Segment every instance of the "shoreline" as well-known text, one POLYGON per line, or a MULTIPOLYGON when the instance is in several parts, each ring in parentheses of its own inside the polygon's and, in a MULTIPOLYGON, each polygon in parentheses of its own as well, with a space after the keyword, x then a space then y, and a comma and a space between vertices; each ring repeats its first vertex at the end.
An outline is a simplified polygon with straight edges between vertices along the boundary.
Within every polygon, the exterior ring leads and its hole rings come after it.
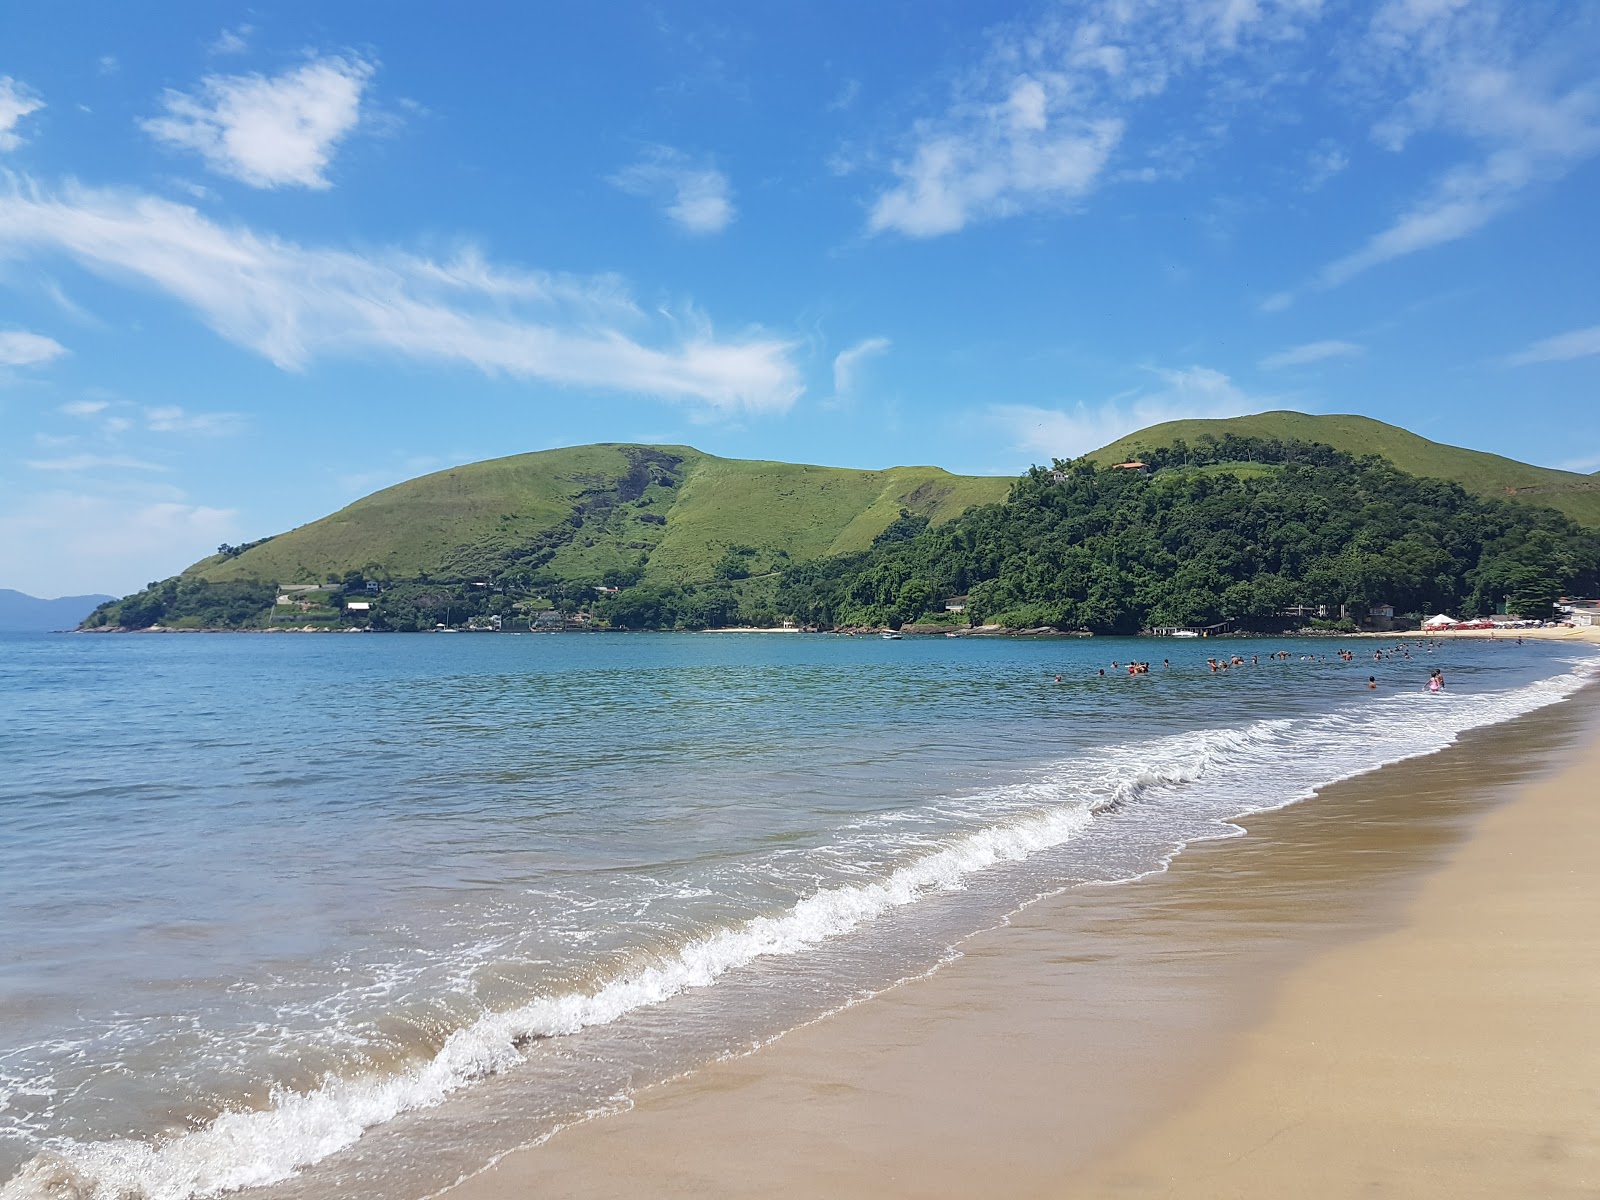
MULTIPOLYGON (((638 1094, 629 1110, 575 1125, 448 1190, 452 1200, 503 1200, 531 1195, 804 1196, 1119 1195, 1350 1195, 1370 1166, 1408 1195, 1471 1195, 1462 1174, 1428 1193, 1429 1172, 1482 1135, 1461 1101, 1489 1075, 1530 1103, 1526 1080, 1510 1079, 1522 1058, 1516 1019, 1495 1026, 1506 1042, 1480 1064, 1461 997, 1404 992, 1412 1003, 1425 996, 1426 1059, 1384 1076, 1382 1067, 1405 1048, 1383 1043, 1382 1010, 1369 1011, 1374 983, 1443 946, 1458 953, 1457 980, 1492 976, 1496 954, 1518 953, 1529 963, 1521 1005, 1566 1005, 1560 1030, 1527 1030, 1554 1043, 1591 1091, 1600 1028, 1572 1003, 1592 993, 1594 955, 1560 953, 1595 936, 1580 928, 1600 892, 1582 873, 1548 882, 1540 915, 1568 913, 1562 935, 1541 936, 1521 907, 1505 927, 1463 928, 1453 914, 1519 887, 1516 869, 1600 842, 1600 817, 1574 806, 1574 762, 1600 769, 1600 689, 1589 688, 1563 705, 1470 734, 1444 751, 1325 788, 1315 799, 1244 820, 1244 838, 1190 845, 1164 873, 1115 887, 1077 888, 1037 902, 998 929, 970 938, 949 966, 777 1039, 762 1049, 638 1094), (1401 1095, 1406 1084, 1424 1091, 1421 1125, 1372 1094, 1401 1095), (1425 1071, 1445 1056, 1454 1072, 1447 1096, 1428 1092, 1425 1071), (1520 835, 1523 855, 1508 867, 1493 846, 1504 825, 1520 835), (1388 1131, 1382 1164, 1360 1158, 1375 1121, 1388 1131), (1301 1119, 1273 1121, 1285 1090, 1298 1086, 1301 1119)), ((1600 1144, 1575 1124, 1581 1092, 1569 1087, 1518 1125, 1558 1124, 1565 1161, 1595 1165, 1600 1144)), ((1482 1195, 1526 1195, 1527 1145, 1503 1146, 1501 1174, 1485 1173, 1482 1195)))
POLYGON ((1320 955, 1287 977, 1266 1020, 1247 1034, 1228 1064, 1194 1099, 1067 1182, 1062 1194, 1135 1198, 1396 1195, 1431 1198, 1593 1196, 1600 1183, 1600 1130, 1593 1124, 1600 1067, 1600 1020, 1593 1001, 1600 974, 1600 935, 1589 918, 1600 901, 1600 820, 1592 803, 1593 780, 1600 771, 1600 731, 1591 726, 1587 746, 1558 773, 1535 780, 1476 822, 1471 838, 1423 886, 1400 928, 1320 955))
MULTIPOLYGON (((1223 633, 1209 639, 1177 639, 1187 644, 1189 640, 1230 642, 1245 640, 1314 638, 1320 640, 1358 639, 1365 640, 1487 639, 1516 638, 1583 642, 1600 645, 1600 627, 1561 626, 1544 628, 1507 628, 1499 630, 1361 631, 1350 633, 1316 630, 1299 630, 1283 633, 1223 633)), ((394 633, 398 631, 352 626, 248 628, 215 627, 193 628, 157 626, 134 628, 108 626, 48 631, 19 631, 58 634, 112 635, 121 634, 309 634, 394 633)), ((912 638, 994 638, 1036 641, 1104 637, 1170 642, 1173 638, 1154 634, 1104 635, 1048 629, 1007 629, 997 626, 950 628, 922 626, 903 635, 912 638)), ((511 634, 588 633, 809 634, 820 636, 878 637, 879 629, 820 630, 788 626, 766 627, 743 626, 685 630, 627 630, 599 629, 548 631, 512 630, 416 630, 416 634, 459 632, 511 634)))

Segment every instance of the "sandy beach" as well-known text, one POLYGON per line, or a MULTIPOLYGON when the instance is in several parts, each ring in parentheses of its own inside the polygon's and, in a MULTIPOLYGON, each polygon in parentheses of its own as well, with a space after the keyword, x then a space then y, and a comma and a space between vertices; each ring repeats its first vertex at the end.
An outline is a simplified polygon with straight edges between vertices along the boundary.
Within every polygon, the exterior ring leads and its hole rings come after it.
POLYGON ((1002 928, 970 939, 946 968, 791 1033, 756 1052, 641 1093, 629 1110, 573 1126, 451 1189, 452 1200, 501 1200, 538 1196, 1401 1196, 1580 1196, 1600 1187, 1600 967, 1599 811, 1593 781, 1600 769, 1600 704, 1592 689, 1569 703, 1469 736, 1449 750, 1334 786, 1312 801, 1248 820, 1246 837, 1191 846, 1166 872, 1125 886, 1078 888, 1035 904, 1002 928))

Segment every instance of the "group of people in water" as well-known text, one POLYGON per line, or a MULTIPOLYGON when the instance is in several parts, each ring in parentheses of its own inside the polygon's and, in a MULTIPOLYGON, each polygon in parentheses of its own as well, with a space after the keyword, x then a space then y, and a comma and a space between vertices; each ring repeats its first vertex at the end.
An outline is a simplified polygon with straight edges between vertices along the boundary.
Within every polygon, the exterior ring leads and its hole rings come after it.
MULTIPOLYGON (((1381 647, 1373 651, 1373 660, 1380 663, 1388 659, 1411 660, 1413 647, 1432 654, 1436 648, 1442 648, 1443 643, 1434 639, 1418 639, 1414 643, 1400 642, 1391 647, 1381 647)), ((1247 666, 1258 666, 1262 655, 1252 653, 1248 658, 1236 653, 1228 656, 1206 658, 1206 664, 1212 674, 1221 674, 1247 666)), ((1125 672, 1130 676, 1148 674, 1151 670, 1150 662, 1113 660, 1109 666, 1113 674, 1125 672)), ((1301 662, 1323 662, 1334 656, 1343 663, 1355 662, 1357 656, 1354 650, 1342 648, 1332 654, 1304 654, 1297 656, 1301 662)), ((1426 686, 1430 694, 1444 691, 1443 671, 1435 667, 1426 686)), ((1296 657, 1291 651, 1276 651, 1265 656, 1270 661, 1288 662, 1296 657)), ((1378 690, 1377 676, 1369 675, 1367 683, 1370 690, 1378 690)), ((1163 670, 1170 670, 1172 665, 1170 659, 1163 659, 1163 670)), ((1106 677, 1107 668, 1098 668, 1097 677, 1106 677)), ((1061 684, 1063 677, 1056 674, 1055 681, 1061 684)))

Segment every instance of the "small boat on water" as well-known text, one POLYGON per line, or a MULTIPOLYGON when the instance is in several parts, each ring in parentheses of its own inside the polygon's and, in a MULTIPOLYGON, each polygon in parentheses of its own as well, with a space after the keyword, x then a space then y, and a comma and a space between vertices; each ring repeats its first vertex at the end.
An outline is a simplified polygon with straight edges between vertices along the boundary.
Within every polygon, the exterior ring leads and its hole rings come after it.
POLYGON ((1200 635, 1193 630, 1181 629, 1174 632, 1171 636, 1178 638, 1196 638, 1200 635))
POLYGON ((881 632, 880 637, 885 640, 903 640, 903 635, 895 631, 886 630, 881 632))

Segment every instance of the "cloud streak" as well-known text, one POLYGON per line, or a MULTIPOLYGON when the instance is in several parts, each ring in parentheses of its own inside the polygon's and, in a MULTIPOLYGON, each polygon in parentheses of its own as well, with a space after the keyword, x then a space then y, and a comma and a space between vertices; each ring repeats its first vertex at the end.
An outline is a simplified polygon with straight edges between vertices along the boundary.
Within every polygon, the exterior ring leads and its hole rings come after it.
POLYGON ((10 76, 0 76, 0 153, 17 149, 22 143, 22 138, 15 130, 21 119, 44 107, 44 102, 28 88, 10 76))
POLYGON ((46 336, 24 331, 0 331, 0 367, 15 367, 44 365, 66 354, 66 347, 46 336))
POLYGON ((1566 361, 1592 356, 1600 355, 1600 324, 1553 336, 1537 342, 1506 360, 1509 365, 1517 366, 1566 361))
POLYGON ((1347 341, 1325 340, 1300 345, 1266 357, 1259 362, 1262 369, 1271 370, 1304 365, 1335 358, 1357 356, 1364 352, 1362 346, 1347 341))
POLYGON ((716 413, 786 411, 803 390, 792 357, 796 343, 759 332, 725 340, 696 312, 654 321, 666 327, 663 347, 639 340, 650 324, 615 277, 579 278, 495 267, 473 250, 442 260, 398 251, 365 255, 334 248, 310 246, 212 221, 191 207, 137 192, 71 187, 58 194, 18 187, 0 195, 0 258, 63 256, 102 276, 166 294, 184 304, 219 335, 264 356, 282 369, 300 371, 318 359, 363 355, 472 366, 486 372, 569 386, 638 394, 701 405, 716 413))
POLYGON ((728 179, 722 172, 709 164, 692 162, 684 153, 669 147, 653 147, 643 158, 613 175, 609 182, 624 192, 658 201, 668 218, 683 231, 695 235, 707 235, 722 232, 736 217, 737 211, 733 203, 728 179))
MULTIPOLYGON (((1385 226, 1354 250, 1325 264, 1311 284, 1321 289, 1335 288, 1381 265, 1470 236, 1516 206, 1541 185, 1553 184, 1600 151, 1600 90, 1586 56, 1576 55, 1578 79, 1557 48, 1566 38, 1581 45, 1584 16, 1577 5, 1561 28, 1540 34, 1536 17, 1524 28, 1517 19, 1524 10, 1487 0, 1473 5, 1440 0, 1389 0, 1375 15, 1365 37, 1355 49, 1352 77, 1374 95, 1400 95, 1373 129, 1374 139, 1386 150, 1398 154, 1422 135, 1449 138, 1470 148, 1470 155, 1444 171, 1385 226)), ((1262 310, 1279 311, 1294 301, 1294 291, 1273 296, 1262 310)))
POLYGON ((56 472, 91 472, 105 470, 129 470, 149 472, 162 472, 169 469, 165 466, 127 456, 81 454, 54 459, 28 460, 24 465, 34 470, 56 472))
POLYGON ((884 354, 889 350, 891 343, 887 337, 877 336, 864 339, 836 355, 833 362, 833 381, 835 397, 843 398, 853 392, 858 381, 861 364, 868 359, 884 354))
MULTIPOLYGON (((868 230, 924 238, 953 233, 976 221, 1000 219, 1032 211, 1070 206, 1105 180, 1114 158, 1150 103, 1186 75, 1297 41, 1321 13, 1316 0, 1232 0, 1174 5, 1163 0, 1104 0, 1053 11, 1027 28, 1006 27, 992 41, 982 61, 955 84, 944 112, 913 123, 890 169, 897 181, 878 192, 869 205, 868 230)), ((1165 162, 1159 146, 1153 160, 1119 175, 1130 180, 1164 178, 1182 170, 1181 157, 1165 162)), ((1212 138, 1227 121, 1216 111, 1198 121, 1212 138)), ((1222 79, 1214 90, 1217 105, 1231 104, 1232 81, 1222 79)), ((1269 87, 1271 72, 1262 72, 1256 87, 1269 87)))
POLYGON ((332 186, 326 174, 335 150, 360 121, 362 96, 375 68, 361 59, 332 56, 314 59, 295 70, 270 78, 258 74, 205 76, 193 94, 169 90, 163 95, 164 114, 139 122, 144 131, 167 146, 200 154, 212 171, 261 189, 295 186, 321 190, 332 186))

